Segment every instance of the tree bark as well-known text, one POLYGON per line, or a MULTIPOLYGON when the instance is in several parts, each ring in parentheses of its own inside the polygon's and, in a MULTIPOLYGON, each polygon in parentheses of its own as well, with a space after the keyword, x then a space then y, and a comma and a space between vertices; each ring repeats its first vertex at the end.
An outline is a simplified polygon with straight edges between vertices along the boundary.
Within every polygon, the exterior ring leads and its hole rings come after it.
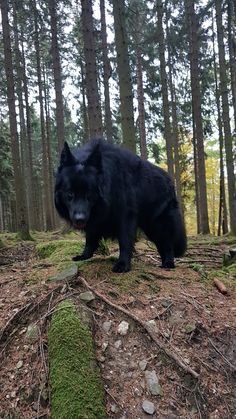
POLYGON ((89 132, 91 138, 96 138, 101 137, 103 132, 101 107, 100 102, 98 86, 98 81, 96 61, 96 56, 94 34, 94 30, 92 10, 92 0, 81 0, 82 12, 82 26, 84 46, 85 68, 86 92, 87 92, 88 110, 89 132))
POLYGON ((189 37, 190 66, 191 80, 192 102, 192 108, 194 125, 195 139, 196 137, 197 177, 194 182, 198 182, 200 222, 200 233, 205 234, 209 234, 209 225, 207 201, 206 181, 205 162, 204 149, 203 132, 201 108, 201 94, 199 78, 198 49, 197 26, 194 0, 185 0, 185 4, 189 37))
POLYGON ((136 66, 137 84, 137 88, 138 110, 138 121, 140 141, 140 147, 141 157, 145 160, 147 160, 148 156, 146 138, 145 116, 144 97, 143 85, 142 66, 142 57, 140 45, 138 38, 136 41, 135 51, 136 55, 136 66))
POLYGON ((131 73, 129 61, 128 46, 125 17, 125 0, 112 0, 114 20, 115 36, 115 41, 117 57, 117 64, 119 83, 120 102, 121 122, 123 141, 124 146, 134 152, 136 152, 136 145, 134 121, 133 100, 131 77, 131 73))
POLYGON ((107 36, 106 27, 105 0, 100 0, 100 4, 101 26, 101 34, 102 48, 103 70, 104 89, 105 105, 105 126, 107 139, 109 142, 113 142, 113 137, 112 116, 110 102, 110 94, 109 81, 111 74, 111 68, 108 56, 107 36))
POLYGON ((236 18, 236 13, 234 19, 234 24, 233 21, 233 7, 232 0, 228 0, 228 37, 229 55, 230 71, 232 98, 234 117, 234 123, 235 135, 236 133, 236 30, 235 26, 236 18))
POLYGON ((62 90, 62 75, 60 57, 58 42, 57 18, 56 7, 56 0, 48 0, 49 10, 50 15, 51 33, 51 48, 53 63, 54 83, 55 87, 56 103, 56 122, 57 130, 58 148, 59 154, 64 146, 65 137, 64 116, 64 110, 62 90))
POLYGON ((166 68, 165 51, 165 40, 163 26, 163 9, 162 0, 157 0, 157 13, 158 21, 157 25, 158 35, 158 44, 160 65, 160 69, 161 85, 163 105, 164 127, 164 137, 166 142, 167 162, 168 171, 171 177, 174 179, 174 169, 173 150, 172 133, 170 119, 170 111, 168 95, 168 88, 166 68))
POLYGON ((215 0, 216 16, 217 31, 217 35, 219 54, 220 80, 220 92, 222 100, 222 114, 224 133, 225 143, 226 161, 228 184, 229 207, 230 221, 230 229, 232 234, 236 235, 236 189, 235 184, 234 165, 232 145, 232 139, 230 122, 229 111, 228 91, 226 66, 225 51, 223 30, 222 17, 222 2, 219 0, 215 0))
POLYGON ((22 173, 20 159, 16 114, 13 68, 10 35, 10 29, 8 15, 8 0, 1 0, 2 27, 3 35, 4 61, 7 85, 7 97, 9 112, 10 131, 11 139, 11 146, 13 165, 16 200, 17 216, 17 227, 21 235, 22 239, 29 239, 29 230, 28 213, 26 199, 24 179, 22 173))

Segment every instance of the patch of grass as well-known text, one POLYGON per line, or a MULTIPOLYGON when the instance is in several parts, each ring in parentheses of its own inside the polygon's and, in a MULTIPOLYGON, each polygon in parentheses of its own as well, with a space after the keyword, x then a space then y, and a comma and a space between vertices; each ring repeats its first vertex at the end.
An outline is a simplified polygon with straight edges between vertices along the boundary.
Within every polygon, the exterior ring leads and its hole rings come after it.
POLYGON ((3 240, 0 238, 0 249, 4 247, 5 247, 3 240))
POLYGON ((23 232, 25 231, 18 231, 16 234, 17 238, 18 236, 19 241, 34 241, 34 239, 30 233, 29 231, 23 232))
POLYGON ((225 286, 233 291, 236 291, 236 263, 234 263, 229 266, 225 267, 223 267, 220 269, 215 270, 211 270, 208 274, 208 277, 211 282, 214 278, 217 278, 224 283, 225 286))
POLYGON ((52 318, 48 334, 48 341, 50 372, 51 396, 51 411, 52 419, 103 419, 106 417, 104 405, 104 393, 99 370, 96 364, 91 332, 88 327, 82 324, 74 304, 69 299, 59 304, 52 318))

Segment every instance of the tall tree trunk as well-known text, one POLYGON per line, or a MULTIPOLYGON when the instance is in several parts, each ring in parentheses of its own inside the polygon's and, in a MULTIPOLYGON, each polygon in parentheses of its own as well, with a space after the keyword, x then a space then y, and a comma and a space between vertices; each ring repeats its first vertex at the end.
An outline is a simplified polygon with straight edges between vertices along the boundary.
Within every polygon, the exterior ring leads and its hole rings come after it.
POLYGON ((163 26, 163 7, 162 0, 157 0, 157 13, 158 21, 157 25, 158 37, 158 44, 160 65, 160 69, 161 85, 163 105, 164 127, 164 136, 166 144, 167 160, 167 165, 170 176, 174 179, 174 169, 173 152, 172 133, 170 121, 170 114, 168 94, 168 88, 166 68, 165 51, 165 40, 163 26))
POLYGON ((39 216, 36 203, 37 202, 36 197, 36 189, 34 183, 33 159, 32 142, 32 131, 30 109, 29 100, 28 83, 27 72, 25 58, 24 44, 23 40, 22 27, 21 29, 21 51, 23 71, 23 88, 25 104, 26 112, 26 120, 27 142, 27 157, 28 159, 27 164, 28 180, 29 196, 29 200, 31 203, 29 216, 30 220, 31 228, 34 230, 40 230, 40 225, 39 216))
POLYGON ((4 61, 7 85, 7 97, 9 112, 10 131, 11 139, 11 146, 13 165, 16 200, 17 216, 17 227, 23 239, 29 239, 29 230, 28 215, 26 199, 24 180, 21 169, 19 148, 17 126, 15 103, 14 78, 13 73, 12 55, 11 50, 10 29, 8 17, 8 0, 1 0, 2 27, 3 35, 4 61))
POLYGON ((234 116, 234 123, 235 135, 236 133, 236 29, 235 25, 236 21, 236 14, 233 22, 233 7, 232 0, 228 0, 228 37, 229 55, 230 69, 231 83, 232 97, 234 116))
POLYGON ((111 68, 108 56, 107 36, 106 25, 105 0, 100 0, 100 5, 101 25, 101 34, 102 48, 103 70, 104 89, 105 103, 105 125, 107 140, 112 143, 113 139, 112 116, 111 110, 110 101, 110 96, 109 79, 111 75, 111 68))
POLYGON ((140 147, 141 157, 146 160, 147 160, 148 156, 146 138, 145 115, 144 98, 143 81, 142 70, 143 72, 142 65, 142 56, 141 51, 140 44, 138 39, 136 39, 135 51, 136 57, 136 66, 137 84, 137 88, 138 110, 138 121, 140 141, 140 147))
POLYGON ((125 13, 125 0, 112 0, 114 20, 115 36, 115 41, 117 57, 117 63, 119 82, 120 103, 121 123, 124 146, 136 153, 136 148, 135 131, 134 122, 133 99, 130 64, 129 65, 128 43, 126 30, 125 13))
POLYGON ((214 16, 212 13, 212 33, 213 55, 214 69, 215 87, 215 91, 217 111, 217 120, 219 135, 220 164, 220 191, 219 208, 218 227, 218 231, 217 233, 219 237, 221 234, 221 227, 223 235, 228 233, 228 220, 226 200, 225 186, 224 171, 224 158, 223 154, 224 146, 223 129, 221 111, 220 96, 218 82, 217 65, 216 61, 215 44, 215 35, 214 20, 214 16))
POLYGON ((89 132, 91 138, 97 138, 101 136, 103 131, 102 122, 102 116, 101 109, 98 86, 98 81, 96 61, 95 43, 94 36, 94 28, 93 19, 92 4, 92 0, 81 0, 82 12, 82 27, 84 46, 85 68, 86 92, 87 92, 88 110, 89 132))
POLYGON ((81 77, 82 81, 81 82, 82 102, 82 111, 83 131, 83 137, 82 142, 84 145, 90 136, 89 131, 88 111, 87 108, 86 98, 85 85, 84 64, 82 60, 81 59, 81 66, 80 64, 81 72, 81 77))
POLYGON ((200 222, 200 232, 203 234, 209 234, 209 225, 207 201, 206 181, 205 162, 204 149, 203 132, 201 108, 201 94, 199 78, 198 51, 197 26, 194 0, 185 0, 185 4, 189 37, 190 63, 191 80, 192 102, 192 108, 196 143, 197 165, 197 177, 196 182, 198 182, 199 198, 200 222))
POLYGON ((47 154, 47 145, 45 125, 44 107, 43 90, 42 74, 40 54, 39 34, 38 33, 39 30, 38 25, 38 14, 36 6, 36 2, 34 0, 34 28, 35 32, 34 35, 34 39, 36 58, 37 73, 38 91, 39 95, 40 117, 41 130, 42 152, 42 168, 43 190, 44 213, 45 215, 45 224, 46 230, 50 230, 53 228, 53 224, 51 208, 50 202, 49 179, 48 157, 47 154))
POLYGON ((217 33, 218 44, 219 54, 220 78, 220 92, 222 100, 222 113, 224 133, 225 142, 226 162, 228 182, 229 209, 230 219, 230 229, 232 234, 236 235, 236 190, 235 183, 234 166, 232 146, 232 139, 230 123, 229 110, 228 93, 227 78, 226 65, 225 52, 223 31, 222 18, 222 2, 219 0, 215 0, 216 15, 217 33))
POLYGON ((58 148, 59 154, 62 149, 64 144, 65 138, 64 115, 64 110, 62 90, 62 77, 60 57, 58 42, 57 20, 56 5, 56 0, 48 0, 49 10, 50 15, 51 33, 51 47, 53 63, 54 83, 55 87, 56 103, 56 124, 57 128, 58 148))

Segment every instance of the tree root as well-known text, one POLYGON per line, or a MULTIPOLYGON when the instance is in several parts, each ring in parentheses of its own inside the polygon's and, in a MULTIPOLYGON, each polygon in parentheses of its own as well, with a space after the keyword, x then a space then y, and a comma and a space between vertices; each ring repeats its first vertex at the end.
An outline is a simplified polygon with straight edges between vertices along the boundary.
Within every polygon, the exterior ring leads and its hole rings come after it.
POLYGON ((137 317, 132 313, 126 309, 112 302, 106 297, 96 290, 90 285, 87 282, 83 277, 79 277, 80 281, 85 287, 93 292, 97 297, 103 301, 108 305, 123 313, 134 320, 137 324, 142 326, 157 346, 173 361, 182 369, 187 373, 194 377, 195 379, 199 379, 199 374, 189 366, 178 356, 156 337, 155 332, 152 327, 147 324, 147 322, 143 321, 137 317))

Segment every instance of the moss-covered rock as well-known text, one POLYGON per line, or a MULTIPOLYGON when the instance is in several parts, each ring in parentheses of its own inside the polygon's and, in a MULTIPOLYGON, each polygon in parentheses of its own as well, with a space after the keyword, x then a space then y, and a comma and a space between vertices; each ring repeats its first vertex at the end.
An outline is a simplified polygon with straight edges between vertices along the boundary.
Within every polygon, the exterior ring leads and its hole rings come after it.
POLYGON ((84 244, 82 241, 72 240, 54 240, 52 241, 44 242, 40 243, 36 246, 36 250, 38 257, 42 259, 47 259, 51 263, 55 264, 57 266, 57 270, 59 271, 66 268, 71 265, 71 261, 72 257, 83 252, 84 244))
POLYGON ((104 392, 99 370, 96 364, 91 332, 88 326, 83 324, 77 311, 75 306, 71 300, 66 300, 58 305, 57 309, 52 318, 48 334, 49 361, 50 369, 51 401, 51 411, 52 419, 103 419, 106 417, 104 404, 104 392))

